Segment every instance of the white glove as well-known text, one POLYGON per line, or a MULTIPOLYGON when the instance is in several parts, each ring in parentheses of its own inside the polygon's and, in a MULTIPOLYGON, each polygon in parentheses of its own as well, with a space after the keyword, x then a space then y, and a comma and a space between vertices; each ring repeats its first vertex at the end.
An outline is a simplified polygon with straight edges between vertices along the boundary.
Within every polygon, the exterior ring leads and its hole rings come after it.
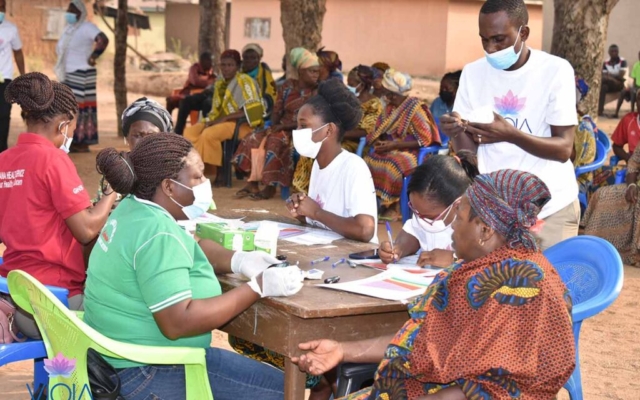
POLYGON ((232 257, 231 262, 231 269, 233 273, 240 274, 248 278, 252 278, 267 269, 271 265, 281 263, 279 260, 267 253, 262 251, 254 251, 252 252, 236 251, 232 257))
POLYGON ((288 266, 290 267, 276 268, 272 268, 265 270, 262 274, 262 291, 260 288, 255 277, 253 277, 249 283, 249 286, 262 297, 267 297, 290 296, 297 293, 303 286, 303 281, 304 279, 301 270, 296 266, 288 266))

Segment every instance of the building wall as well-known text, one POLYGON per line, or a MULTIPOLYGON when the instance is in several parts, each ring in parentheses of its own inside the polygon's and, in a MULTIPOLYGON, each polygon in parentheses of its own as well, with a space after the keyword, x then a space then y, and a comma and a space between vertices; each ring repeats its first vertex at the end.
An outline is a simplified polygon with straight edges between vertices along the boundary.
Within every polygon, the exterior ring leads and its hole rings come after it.
POLYGON ((198 4, 180 4, 167 2, 165 10, 166 21, 165 28, 164 41, 167 51, 175 51, 175 47, 179 45, 183 52, 189 52, 197 55, 198 49, 199 17, 199 8, 198 4))
MULTIPOLYGON (((147 13, 150 22, 151 30, 139 30, 139 34, 136 38, 133 34, 133 29, 131 29, 128 38, 128 44, 135 48, 137 42, 137 50, 144 55, 151 55, 158 52, 166 52, 165 41, 165 13, 147 13)), ((109 39, 110 43, 106 51, 111 54, 115 53, 115 40, 114 35, 111 31, 105 24, 99 16, 94 19, 100 30, 106 34, 109 39)), ((115 23, 114 18, 107 17, 106 19, 112 28, 115 23)), ((127 54, 131 55, 133 54, 130 50, 127 54)))
POLYGON ((229 47, 236 50, 241 51, 244 46, 249 43, 257 43, 264 49, 264 54, 263 61, 270 65, 275 70, 280 70, 282 57, 285 51, 285 46, 282 31, 282 25, 280 21, 280 0, 233 0, 230 7, 230 14, 229 18, 230 24, 228 28, 229 34, 229 47), (245 20, 248 18, 270 18, 270 38, 265 40, 245 38, 245 20))

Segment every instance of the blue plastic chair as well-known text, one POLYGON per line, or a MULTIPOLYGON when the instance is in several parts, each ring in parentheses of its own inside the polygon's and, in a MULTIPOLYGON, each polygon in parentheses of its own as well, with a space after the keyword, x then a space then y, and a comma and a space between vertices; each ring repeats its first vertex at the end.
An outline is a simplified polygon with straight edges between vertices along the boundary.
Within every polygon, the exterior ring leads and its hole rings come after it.
POLYGON ((366 137, 361 137, 359 140, 359 144, 356 153, 358 156, 363 157, 364 147, 365 149, 366 143, 366 137))
MULTIPOLYGON (((577 167, 575 171, 576 178, 583 174, 597 170, 603 166, 607 156, 608 152, 606 149, 606 144, 604 143, 598 138, 596 141, 596 156, 595 160, 591 163, 586 165, 577 167)), ((586 193, 580 192, 578 198, 581 208, 581 213, 584 213, 588 205, 588 201, 586 193)))
MULTIPOLYGON (((627 170, 626 171, 626 168, 616 172, 615 179, 615 184, 621 184, 625 182, 627 170)), ((610 167, 617 166, 620 160, 619 157, 615 156, 610 157, 610 167)))
POLYGON ((582 321, 603 311, 618 297, 623 285, 623 263, 617 250, 607 241, 593 236, 577 236, 557 244, 546 250, 544 254, 556 269, 570 292, 573 302, 573 329, 576 353, 576 368, 564 387, 569 393, 571 400, 583 400, 579 354, 579 337, 582 321))
POLYGON ((608 135, 604 132, 598 128, 597 133, 597 140, 601 142, 605 145, 606 152, 607 154, 611 151, 612 147, 612 142, 608 135))
MULTIPOLYGON (((44 370, 44 360, 47 356, 44 341, 29 339, 23 343, 16 342, 9 344, 0 344, 0 367, 10 363, 34 359, 34 391, 44 388, 48 385, 49 379, 48 373, 44 370)), ((68 290, 58 287, 46 286, 64 305, 68 307, 68 290)), ((6 278, 0 277, 0 293, 9 294, 9 292, 6 278)), ((4 260, 0 258, 0 265, 4 260)))

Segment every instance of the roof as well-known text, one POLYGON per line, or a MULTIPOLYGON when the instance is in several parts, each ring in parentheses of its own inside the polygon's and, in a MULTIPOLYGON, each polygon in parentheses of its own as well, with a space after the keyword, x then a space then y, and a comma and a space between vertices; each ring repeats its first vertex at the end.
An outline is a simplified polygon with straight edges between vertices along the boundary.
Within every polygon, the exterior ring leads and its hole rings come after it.
MULTIPOLYGON (((128 5, 129 9, 138 10, 144 12, 164 12, 166 0, 128 0, 128 5)), ((117 0, 104 0, 103 3, 107 6, 117 9, 117 0)))

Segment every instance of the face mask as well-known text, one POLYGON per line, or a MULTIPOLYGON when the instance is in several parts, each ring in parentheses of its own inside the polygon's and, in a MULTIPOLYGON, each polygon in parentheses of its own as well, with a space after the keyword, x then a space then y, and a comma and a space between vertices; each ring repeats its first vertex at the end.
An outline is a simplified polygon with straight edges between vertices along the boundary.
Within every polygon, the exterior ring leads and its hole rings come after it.
POLYGON ((441 91, 439 92, 439 96, 445 103, 449 103, 454 101, 454 95, 452 92, 446 91, 441 91))
POLYGON ((356 87, 351 87, 353 86, 346 85, 349 90, 350 91, 357 96, 358 95, 358 91, 357 91, 360 85, 359 83, 356 87))
POLYGON ((445 221, 456 203, 455 202, 447 208, 438 218, 436 221, 430 219, 418 217, 418 216, 414 211, 413 215, 416 219, 421 229, 428 233, 432 233, 434 234, 442 232, 447 229, 451 225, 445 225, 445 221))
POLYGON ((184 214, 189 220, 193 220, 206 213, 213 205, 211 184, 209 179, 207 179, 202 183, 197 185, 192 188, 174 180, 171 181, 194 192, 194 201, 192 205, 184 206, 171 197, 170 198, 174 203, 181 207, 184 214))
POLYGON ((65 122, 61 122, 59 126, 59 130, 65 138, 62 145, 59 148, 68 154, 70 151, 70 147, 73 141, 73 135, 72 137, 68 137, 68 129, 69 125, 65 122), (66 123, 64 134, 61 130, 61 126, 66 123))
POLYGON ((499 70, 505 70, 513 66, 517 62, 524 47, 524 43, 522 44, 518 53, 515 52, 515 47, 517 43, 520 36, 520 32, 522 27, 519 27, 518 34, 515 43, 511 46, 502 50, 490 54, 485 51, 485 56, 490 65, 495 68, 499 70))
POLYGON ((71 25, 74 24, 78 22, 78 18, 76 14, 68 12, 66 12, 65 15, 65 19, 67 23, 71 25))
POLYGON ((315 130, 308 128, 296 130, 292 132, 294 147, 298 153, 302 156, 309 158, 314 159, 316 158, 324 141, 328 137, 325 137, 322 141, 318 142, 314 142, 312 139, 312 134, 322 129, 328 125, 327 123, 321 127, 315 130))
POLYGON ((5 13, 4 12, 0 12, 0 23, 2 23, 3 22, 5 17, 5 13))

